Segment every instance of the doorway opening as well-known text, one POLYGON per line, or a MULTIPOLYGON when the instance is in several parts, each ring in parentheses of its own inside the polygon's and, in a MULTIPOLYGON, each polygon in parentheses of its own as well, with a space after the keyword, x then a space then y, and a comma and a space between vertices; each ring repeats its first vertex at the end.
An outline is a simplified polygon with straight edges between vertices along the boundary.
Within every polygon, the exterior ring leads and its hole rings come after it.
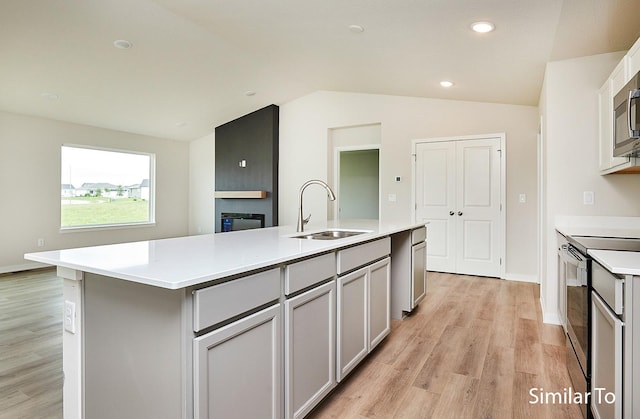
POLYGON ((379 219, 380 209, 380 182, 379 177, 380 169, 379 146, 366 146, 362 147, 337 147, 335 160, 337 197, 334 210, 337 219, 379 219))

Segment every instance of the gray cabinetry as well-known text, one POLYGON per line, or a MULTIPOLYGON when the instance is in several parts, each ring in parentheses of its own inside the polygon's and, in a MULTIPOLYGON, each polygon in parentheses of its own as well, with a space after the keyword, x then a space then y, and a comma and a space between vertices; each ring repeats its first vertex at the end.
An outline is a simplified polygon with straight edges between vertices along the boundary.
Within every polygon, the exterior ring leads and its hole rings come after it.
POLYGON ((390 238, 375 241, 338 251, 338 270, 339 276, 337 280, 337 345, 336 349, 337 379, 339 382, 390 332, 390 258, 386 257, 390 254, 390 238))
POLYGON ((367 321, 367 282, 368 268, 363 268, 338 278, 337 285, 338 290, 337 327, 337 380, 339 381, 347 375, 368 353, 367 321))
POLYGON ((421 227, 413 230, 399 233, 392 236, 392 258, 394 262, 391 267, 392 285, 391 318, 401 319, 406 312, 410 312, 426 297, 427 283, 426 260, 426 227, 421 227))
POLYGON ((303 417, 336 386, 335 371, 335 279, 325 284, 285 301, 285 413, 287 418, 299 418, 303 417))
POLYGON ((622 366, 623 356, 622 339, 623 323, 594 291, 592 295, 592 382, 591 409, 596 419, 603 418, 622 419, 622 366))
POLYGON ((412 256, 411 263, 412 277, 411 300, 411 307, 414 308, 423 300, 426 295, 426 257, 425 259, 426 251, 426 242, 422 242, 412 247, 412 256))
POLYGON ((325 397, 336 386, 335 365, 336 259, 335 253, 329 253, 285 266, 284 289, 287 298, 284 303, 284 342, 285 418, 302 418, 325 397))
POLYGON ((194 418, 270 418, 277 419, 281 417, 281 388, 282 378, 281 355, 281 305, 277 304, 195 339, 194 346, 194 418))
POLYGON ((372 349, 389 334, 390 330, 390 258, 386 258, 373 264, 368 267, 368 352, 372 349))
POLYGON ((623 346, 623 335, 625 327, 622 318, 626 312, 623 304, 624 288, 624 279, 610 273, 595 260, 592 264, 592 292, 591 311, 592 315, 591 324, 591 393, 590 406, 595 419, 621 419, 623 415, 623 364, 625 353, 623 346))
POLYGON ((195 290, 193 300, 193 330, 204 334, 193 339, 193 368, 194 418, 282 418, 282 306, 279 302, 281 291, 279 267, 216 285, 195 290))

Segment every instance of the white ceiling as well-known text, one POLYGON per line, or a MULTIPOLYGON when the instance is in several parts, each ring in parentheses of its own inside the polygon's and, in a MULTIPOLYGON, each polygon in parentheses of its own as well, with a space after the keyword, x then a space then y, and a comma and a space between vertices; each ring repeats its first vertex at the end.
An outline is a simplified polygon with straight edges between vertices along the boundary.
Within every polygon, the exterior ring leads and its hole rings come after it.
POLYGON ((317 90, 331 90, 529 105, 537 106, 546 62, 628 49, 640 35, 640 0, 139 0, 1 0, 0 5, 0 109, 8 111, 172 139, 190 140, 209 134, 218 125, 272 103, 281 104, 317 90), (482 35, 471 32, 468 25, 477 20, 491 20, 497 27, 495 32, 482 35), (113 40, 127 39, 134 45, 129 51, 113 48, 113 40), (455 87, 445 90, 437 84, 444 79, 455 81, 455 87), (361 34, 352 33, 347 26, 356 24, 365 28, 361 34), (42 95, 51 92, 59 97, 54 101, 42 95), (254 96, 244 95, 248 91, 256 91, 254 96))

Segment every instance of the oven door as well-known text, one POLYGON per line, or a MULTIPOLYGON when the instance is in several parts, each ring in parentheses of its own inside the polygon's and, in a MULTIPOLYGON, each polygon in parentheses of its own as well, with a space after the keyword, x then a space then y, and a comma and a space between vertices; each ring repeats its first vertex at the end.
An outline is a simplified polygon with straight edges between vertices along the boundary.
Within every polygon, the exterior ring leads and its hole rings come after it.
POLYGON ((588 264, 588 259, 578 251, 571 245, 562 246, 561 253, 561 257, 565 264, 567 307, 566 305, 567 319, 567 331, 568 335, 585 377, 588 377, 588 365, 587 361, 589 332, 589 325, 588 321, 589 313, 588 264))

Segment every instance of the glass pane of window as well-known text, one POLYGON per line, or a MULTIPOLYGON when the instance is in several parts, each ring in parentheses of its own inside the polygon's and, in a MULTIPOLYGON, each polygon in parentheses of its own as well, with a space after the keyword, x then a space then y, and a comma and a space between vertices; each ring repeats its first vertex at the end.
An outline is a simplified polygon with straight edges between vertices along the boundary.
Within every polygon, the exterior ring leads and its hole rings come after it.
POLYGON ((153 155, 73 146, 62 146, 61 153, 61 227, 65 228, 145 223, 153 222, 153 155))

